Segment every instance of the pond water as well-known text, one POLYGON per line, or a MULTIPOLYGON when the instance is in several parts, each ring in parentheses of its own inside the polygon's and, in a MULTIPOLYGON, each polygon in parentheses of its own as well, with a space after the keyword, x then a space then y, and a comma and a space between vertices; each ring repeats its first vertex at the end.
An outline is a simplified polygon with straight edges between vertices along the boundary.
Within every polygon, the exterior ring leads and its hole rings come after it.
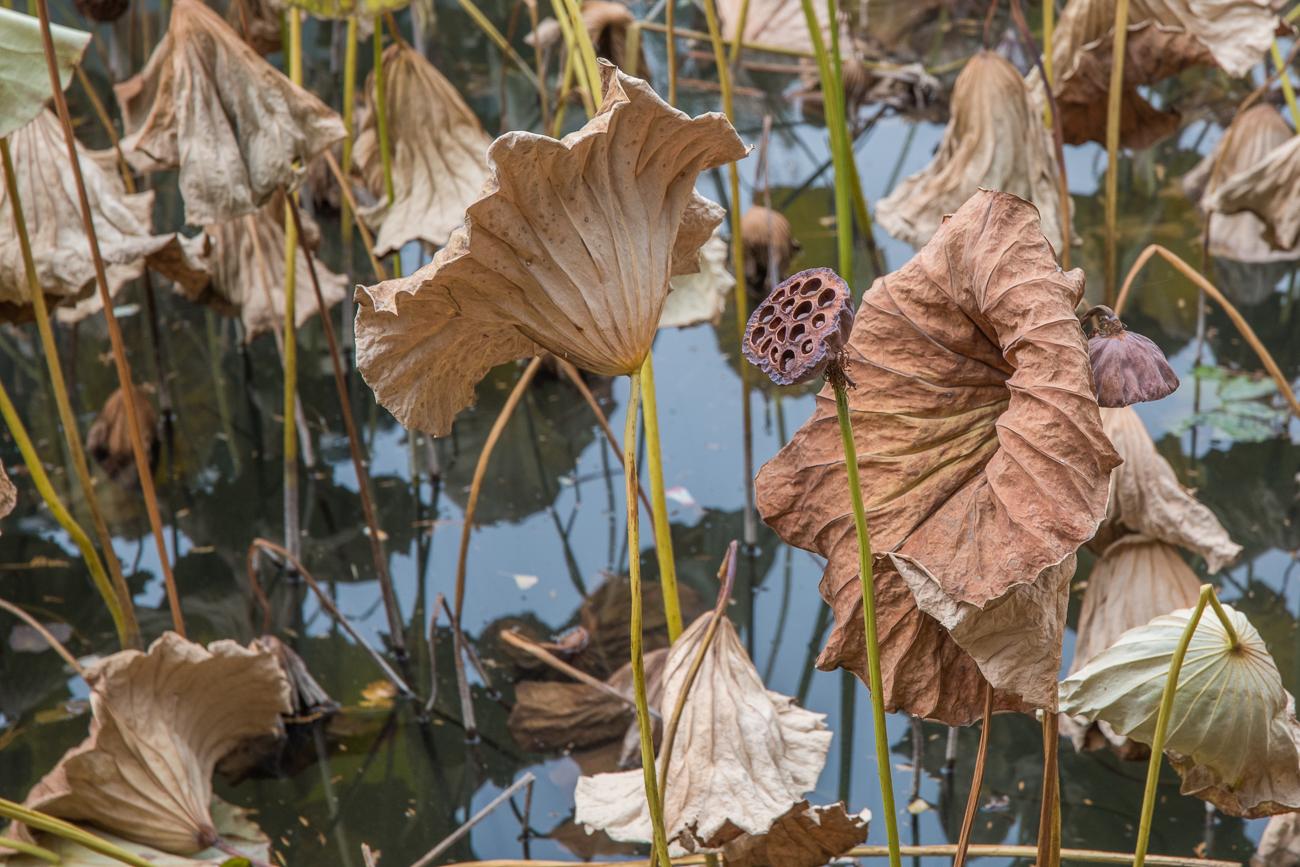
MULTIPOLYGON (((569 382, 543 369, 506 428, 488 469, 470 550, 464 625, 492 680, 470 673, 479 739, 465 742, 446 616, 434 631, 438 693, 432 714, 377 687, 383 675, 302 588, 265 570, 274 627, 343 709, 317 731, 301 734, 279 769, 243 768, 237 783, 218 775, 217 794, 252 809, 287 867, 360 867, 363 841, 391 867, 413 862, 528 769, 537 776, 525 827, 522 795, 480 823, 442 859, 625 857, 644 850, 584 834, 571 823, 574 785, 580 773, 611 769, 618 749, 542 755, 520 749, 505 728, 515 679, 546 676, 502 648, 499 629, 520 623, 544 640, 583 620, 617 606, 627 563, 621 473, 585 401, 569 382)), ((1210 304, 1203 347, 1196 341, 1196 287, 1157 260, 1138 279, 1126 323, 1157 341, 1183 380, 1175 396, 1137 408, 1162 453, 1246 549, 1233 568, 1210 579, 1263 633, 1291 691, 1300 690, 1300 579, 1290 585, 1300 534, 1300 449, 1280 400, 1253 375, 1262 367, 1218 305, 1210 304)), ((272 337, 241 347, 233 324, 166 291, 159 290, 163 360, 175 408, 174 453, 164 452, 156 480, 190 638, 251 640, 264 630, 244 564, 253 538, 282 538, 281 367, 272 337)), ((696 613, 712 604, 722 554, 744 525, 742 392, 734 309, 718 325, 660 332, 654 351, 666 481, 683 592, 696 613)), ((427 636, 437 594, 452 595, 462 514, 478 451, 523 365, 494 369, 450 436, 432 443, 437 475, 422 435, 414 443, 351 371, 351 400, 369 452, 380 521, 406 629, 411 683, 427 697, 431 678, 427 636)), ((836 737, 812 801, 881 813, 868 692, 856 679, 812 668, 827 631, 829 612, 816 591, 822 563, 763 528, 743 558, 731 615, 768 686, 825 715, 836 737)), ((304 562, 368 641, 382 646, 387 630, 322 332, 314 320, 301 330, 299 384, 317 463, 300 478, 304 562)), ((1184 111, 1179 134, 1120 163, 1120 274, 1148 243, 1159 242, 1196 264, 1200 221, 1177 182, 1216 141, 1234 104, 1254 86, 1194 70, 1148 94, 1184 111)), ((0 534, 0 595, 47 621, 70 624, 69 648, 79 656, 116 650, 112 624, 71 542, 42 505, 10 437, 0 435, 0 456, 19 485, 20 501, 0 534)), ((51 652, 31 652, 9 637, 16 620, 0 613, 0 794, 17 801, 87 731, 86 689, 51 652)), ((790 74, 742 69, 738 125, 745 141, 757 142, 763 114, 774 115, 770 183, 804 250, 796 267, 835 266, 833 203, 825 128, 782 95, 798 87, 790 74)), ((1132 851, 1146 767, 1103 752, 1078 755, 1064 738, 1059 745, 1064 846, 1132 851)), ((929 809, 899 817, 905 843, 955 843, 971 777, 979 727, 960 731, 955 771, 945 771, 946 727, 925 723, 921 768, 914 768, 910 722, 897 715, 888 720, 897 804, 908 805, 914 784, 929 809)), ((1035 843, 1043 757, 1038 724, 1028 716, 996 716, 974 842, 1035 843)), ((1292 380, 1300 374, 1295 264, 1249 267, 1218 262, 1213 273, 1292 380)), ((1150 851, 1242 861, 1249 857, 1265 823, 1208 814, 1202 801, 1177 795, 1177 778, 1166 765, 1150 851)), ((885 112, 857 142, 858 168, 871 203, 928 161, 943 132, 947 108, 940 102, 918 113, 885 112)), ((70 475, 33 325, 0 327, 0 372, 68 503, 70 475)), ((436 0, 437 27, 427 47, 493 132, 501 125, 499 57, 453 0, 436 0)), ((869 17, 902 33, 896 49, 949 67, 977 49, 985 8, 870 1, 869 17)), ((140 500, 96 469, 101 492, 148 640, 170 625, 157 557, 140 500)), ((1065 149, 1089 300, 1101 301, 1104 149, 1094 145, 1065 149)), ((761 466, 812 413, 812 391, 753 386, 753 461, 761 466)), ((101 317, 82 324, 76 337, 74 402, 87 426, 116 385, 101 317)), ((117 301, 138 378, 156 381, 139 284, 117 301)), ((307 23, 308 84, 337 103, 331 25, 307 23)), ((505 90, 510 125, 537 122, 527 83, 512 74, 505 90)), ((156 232, 181 226, 174 177, 159 175, 156 232)), ((622 431, 627 383, 591 380, 614 430, 622 431)), ((320 212, 325 264, 344 269, 338 216, 320 212)), ((717 91, 683 84, 679 103, 691 113, 719 108, 717 91)), ((876 242, 890 270, 909 260, 912 249, 876 230, 876 242)), ((72 91, 84 142, 107 144, 76 87, 72 91)), ((1082 551, 1071 601, 1072 628, 1093 557, 1082 551)), ((662 37, 646 33, 645 46, 658 81, 664 79, 662 37)), ((711 61, 688 58, 682 77, 716 81, 711 61)), ((724 175, 705 175, 699 192, 726 201, 724 175)), ((647 522, 642 519, 646 580, 658 577, 647 522)), ((105 99, 109 95, 103 67, 93 48, 86 65, 105 99)), ((859 296, 873 276, 861 249, 852 282, 859 296)), ((753 157, 740 165, 745 204, 754 190, 753 157)), ((678 21, 704 29, 696 9, 683 2, 678 21)), ((483 7, 499 23, 511 13, 504 1, 483 7)), ((74 339, 66 327, 59 336, 67 365, 74 339)), ((426 257, 406 249, 406 274, 426 257)), ((884 844, 883 825, 876 821, 868 843, 884 844)), ((372 280, 363 264, 351 270, 356 282, 372 280)), ((650 645, 665 643, 660 620, 650 645)))

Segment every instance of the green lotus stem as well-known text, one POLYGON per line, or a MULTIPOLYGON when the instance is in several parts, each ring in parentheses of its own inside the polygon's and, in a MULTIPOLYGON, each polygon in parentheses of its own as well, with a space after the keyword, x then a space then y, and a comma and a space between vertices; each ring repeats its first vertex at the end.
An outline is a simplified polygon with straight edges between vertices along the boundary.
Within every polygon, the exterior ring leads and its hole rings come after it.
POLYGON ((55 853, 42 847, 7 837, 0 837, 0 848, 7 848, 21 853, 39 858, 53 864, 57 865, 62 863, 61 858, 55 853))
POLYGON ((644 411, 643 409, 647 450, 647 459, 655 541, 670 644, 682 633, 683 624, 678 593, 674 554, 667 511, 661 453, 652 353, 647 353, 640 374, 644 411))
POLYGON ((1053 59, 1052 55, 1053 49, 1054 21, 1055 13, 1054 0, 1043 0, 1042 16, 1043 20, 1043 57, 1042 61, 1046 78, 1045 85, 1050 89, 1054 83, 1053 59))
POLYGON ((816 56, 822 86, 824 113, 829 136, 836 182, 835 188, 839 274, 851 283, 852 267, 852 225, 849 182, 853 174, 848 164, 852 159, 851 146, 845 123, 841 68, 838 47, 838 29, 835 23, 835 0, 827 0, 831 18, 831 53, 824 43, 813 5, 813 0, 802 0, 802 5, 816 56))
POLYGON ((562 0, 569 15, 575 47, 580 54, 593 103, 598 110, 601 100, 601 80, 595 50, 581 12, 581 8, 578 0, 562 0))
MULTIPOLYGON (((376 15, 374 19, 374 70, 376 91, 375 106, 377 130, 383 173, 385 195, 389 208, 395 203, 395 190, 392 172, 391 144, 387 119, 386 93, 383 66, 383 15, 376 15)), ((392 269, 394 278, 402 277, 401 253, 399 249, 393 255, 392 269)), ((394 31, 395 40, 401 37, 394 31)), ((320 313, 325 316, 325 310, 320 313)))
POLYGON ((537 76, 509 42, 475 4, 472 0, 457 0, 463 9, 479 27, 497 46, 502 52, 508 56, 530 81, 536 86, 539 81, 537 76))
POLYGON ((1287 70, 1286 65, 1275 36, 1271 44, 1271 53, 1274 64, 1278 71, 1282 90, 1291 114, 1294 128, 1300 134, 1300 108, 1297 104, 1296 94, 1287 70))
MULTIPOLYGON (((283 474, 285 547, 296 554, 300 547, 298 507, 298 450, 296 416, 297 377, 296 360, 296 265, 298 238, 289 203, 285 202, 284 224, 285 238, 285 255, 283 364, 285 381, 284 388, 283 474)), ((286 11, 289 49, 286 61, 291 81, 301 85, 302 73, 301 19, 298 9, 291 7, 286 11)), ((287 189, 283 192, 286 198, 292 194, 287 189)), ((376 30, 376 40, 380 39, 376 30)))
MULTIPOLYGON (((1105 225, 1104 296, 1107 305, 1112 306, 1115 299, 1116 281, 1116 233, 1118 182, 1118 157, 1124 66, 1129 8, 1129 0, 1117 0, 1115 18, 1106 130, 1107 166, 1105 193, 1105 225)), ((1063 201, 1063 221, 1069 218, 1063 201)))
MULTIPOLYGON (((157 867, 152 862, 131 853, 107 841, 76 826, 51 816, 22 806, 6 799, 0 798, 0 815, 25 825, 31 828, 49 833, 78 844, 93 851, 134 867, 157 867)), ((10 843, 6 839, 5 846, 10 843)))
MULTIPOLYGON (((668 92, 667 101, 670 106, 676 107, 677 72, 675 37, 675 10, 676 0, 667 0, 665 7, 666 60, 668 71, 668 92)), ((643 22, 642 26, 645 30, 647 22, 643 22)))
POLYGON ((844 384, 833 383, 840 429, 845 455, 849 486, 858 541, 863 608, 878 768, 891 867, 900 867, 899 837, 893 791, 888 739, 885 720, 882 678, 875 606, 871 547, 860 486, 856 449, 844 384))
MULTIPOLYGON (((565 67, 553 125, 552 138, 560 139, 563 129, 563 123, 566 111, 568 97, 571 91, 577 65, 573 53, 569 52, 566 57, 565 67)), ((584 100, 589 102, 588 95, 584 89, 582 93, 584 100)))
MULTIPOLYGON (((565 100, 572 82, 576 80, 588 118, 594 117, 596 111, 595 96, 599 91, 588 80, 588 75, 586 63, 579 59, 580 51, 577 45, 572 21, 564 11, 556 9, 556 18, 560 26, 566 52, 566 64, 559 112, 557 116, 556 129, 560 130, 565 100)), ((555 138, 560 138, 557 131, 555 138)))
MULTIPOLYGON (((104 566, 89 539, 66 511, 67 520, 76 531, 59 519, 75 540, 79 534, 86 544, 77 543, 110 610, 123 649, 143 649, 143 643, 131 596, 112 545, 112 538, 97 500, 74 414, 72 410, 44 298, 36 272, 7 137, 0 139, 0 153, 8 195, 23 258, 28 288, 64 434, 77 478, 109 566, 106 577, 104 566)), ((48 492, 41 488, 42 495, 58 517, 55 505, 62 507, 47 479, 48 492)), ((32 451, 35 462, 32 478, 37 478, 37 469, 44 478, 39 459, 32 451)), ((15 412, 10 425, 22 423, 15 412)), ((24 457, 31 466, 32 460, 24 451, 24 457)))
POLYGON ((625 432, 623 441, 631 607, 630 618, 631 658, 635 702, 647 802, 650 813, 653 833, 653 853, 662 865, 670 864, 663 814, 656 776, 656 765, 643 654, 642 613, 642 593, 640 567, 638 480, 636 465, 637 416, 640 401, 641 375, 639 370, 629 375, 630 389, 626 411, 625 432))
MULTIPOLYGON (((342 104, 345 135, 342 145, 342 165, 345 173, 350 171, 352 159, 357 57, 359 23, 357 17, 348 18, 346 30, 342 104)), ((352 249, 353 231, 350 202, 348 196, 344 195, 340 204, 341 235, 344 254, 349 257, 352 249)), ((341 187, 347 182, 339 181, 341 187)))
POLYGON ((1163 757, 1164 746, 1181 668, 1189 645, 1208 601, 1228 633, 1231 649, 1237 648, 1239 640, 1236 631, 1217 598, 1213 586, 1206 584, 1201 587, 1200 596, 1172 658, 1163 693, 1151 746, 1151 755, 1148 768, 1140 823, 1134 855, 1134 867, 1143 867, 1152 823, 1158 779, 1163 757))
POLYGON ((750 0, 742 0, 741 6, 737 17, 736 28, 732 43, 730 47, 729 62, 733 67, 737 62, 742 45, 742 39, 748 16, 750 4, 750 0))

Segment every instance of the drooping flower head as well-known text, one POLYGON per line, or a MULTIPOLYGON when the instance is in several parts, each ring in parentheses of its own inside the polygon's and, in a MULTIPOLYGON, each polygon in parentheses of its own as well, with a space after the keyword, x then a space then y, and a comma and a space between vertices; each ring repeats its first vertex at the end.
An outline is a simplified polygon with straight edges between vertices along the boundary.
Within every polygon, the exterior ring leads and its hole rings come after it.
POLYGON ((1084 317, 1096 316, 1099 327, 1089 341, 1089 354, 1096 386, 1099 406, 1113 408, 1162 399, 1178 389, 1179 379, 1157 345, 1147 337, 1129 331, 1109 307, 1099 306, 1089 310, 1084 317))

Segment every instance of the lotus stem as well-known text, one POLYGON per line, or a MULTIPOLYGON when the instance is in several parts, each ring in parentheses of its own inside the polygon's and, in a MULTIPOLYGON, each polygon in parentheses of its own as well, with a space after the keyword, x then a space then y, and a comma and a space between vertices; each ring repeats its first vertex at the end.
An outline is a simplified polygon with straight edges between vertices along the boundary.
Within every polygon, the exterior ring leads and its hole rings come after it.
POLYGON ((644 404, 643 413, 647 446, 647 460, 652 504, 653 528, 670 644, 682 633, 683 624, 677 587, 677 580, 671 533, 668 518, 664 484, 652 353, 648 353, 641 369, 642 396, 644 404))
MULTIPOLYGON (((121 646, 125 649, 143 649, 143 644, 129 589, 122 575, 108 528, 97 499, 67 389, 44 298, 36 272, 7 137, 0 138, 0 153, 8 195, 23 258, 28 288, 66 442, 80 486, 108 564, 106 583, 100 587, 99 577, 104 575, 104 566, 87 538, 87 548, 82 548, 87 564, 112 613, 121 646)), ((47 497, 44 489, 42 493, 48 505, 51 496, 59 502, 51 486, 47 497)), ((68 519, 77 529, 76 534, 69 529, 69 535, 84 534, 69 514, 68 519)), ((13 421, 22 424, 15 413, 13 421)))
POLYGON ((860 486, 856 448, 849 412, 844 376, 836 364, 835 370, 828 370, 828 380, 833 386, 845 458, 859 551, 861 588, 877 759, 891 867, 900 867, 899 837, 893 791, 888 738, 885 719, 883 687, 875 607, 871 546, 860 486))
POLYGON ((1060 857, 1060 818, 1058 748, 1059 734, 1059 717, 1057 713, 1044 711, 1042 721, 1044 752, 1044 771, 1038 839, 1038 867, 1059 867, 1060 857))
MULTIPOLYGON (((879 248, 875 241, 873 224, 867 205, 855 159, 851 156, 848 164, 851 174, 850 189, 855 217, 863 234, 871 262, 873 279, 886 273, 887 269, 879 248)), ((850 154, 852 154, 852 143, 850 142, 850 154)))
POLYGON ((38 632, 56 653, 61 656, 77 675, 86 681, 87 675, 84 669, 60 641, 56 638, 37 620, 17 606, 0 598, 0 609, 4 609, 25 622, 29 626, 38 632))
POLYGON ((1116 236, 1118 185, 1118 155, 1120 135, 1120 120, 1129 5, 1129 0, 1117 0, 1116 7, 1112 48, 1112 63, 1109 86, 1106 135, 1107 167, 1105 194, 1105 225, 1104 298, 1109 303, 1115 300, 1115 280, 1117 263, 1116 236))
MULTIPOLYGON (((359 437, 352 412, 344 369, 330 314, 321 291, 311 252, 304 246, 304 252, 330 356, 344 421, 351 459, 357 479, 359 496, 366 525, 383 603, 389 623, 391 647, 400 660, 404 660, 406 655, 403 624, 400 609, 389 572, 370 488, 370 481, 366 462, 361 453, 359 437)), ((302 235, 302 226, 297 204, 289 197, 286 203, 298 234, 302 235)))
MULTIPOLYGON (((553 122, 552 137, 558 139, 562 136, 563 124, 569 95, 572 91, 576 67, 575 59, 571 51, 566 56, 562 81, 558 96, 556 111, 553 122)), ((589 96, 584 89, 580 89, 585 102, 589 105, 589 96)))
POLYGON ((1297 97, 1289 75, 1287 71, 1287 65, 1282 56, 1276 37, 1271 42, 1271 53, 1274 64, 1280 74, 1280 81, 1282 90, 1291 115, 1294 129, 1300 134, 1300 108, 1297 104, 1297 97))
MULTIPOLYGON (((284 188, 286 212, 284 216, 285 244, 284 314, 282 359, 285 379, 283 408, 284 422, 283 441, 284 547, 296 557, 300 551, 298 491, 296 291, 296 267, 298 235, 288 202, 293 193, 284 188)), ((286 62, 291 82, 301 85, 302 77, 301 54, 301 18, 295 6, 286 9, 288 48, 286 62)), ((379 39, 378 29, 375 38, 379 39)))
POLYGON ((55 853, 42 847, 7 837, 0 837, 0 848, 6 848, 44 860, 49 863, 57 865, 62 864, 61 858, 55 853))
POLYGON ((598 110, 602 100, 601 79, 596 55, 589 32, 582 17, 580 3, 576 0, 562 0, 572 23, 573 37, 582 62, 594 106, 598 110))
POLYGON ((1188 648, 1208 601, 1212 603, 1213 608, 1228 632, 1232 648, 1236 648, 1238 641, 1236 632, 1218 600, 1212 585, 1206 584, 1201 587, 1200 596, 1172 658, 1162 697, 1152 742, 1141 816, 1134 856, 1133 867, 1143 867, 1152 823, 1159 774, 1162 762, 1167 730, 1180 672, 1188 648))
MULTIPOLYGON (((666 61, 668 69, 668 94, 667 101, 670 106, 676 107, 677 75, 675 17, 675 10, 676 0, 667 0, 665 7, 666 61)), ((649 26, 650 22, 642 22, 642 29, 654 29, 649 26)))
POLYGON ((729 64, 734 68, 738 60, 743 43, 742 39, 748 16, 750 5, 750 0, 742 0, 736 23, 736 28, 729 54, 729 64))
POLYGON ((463 520, 456 576, 454 622, 458 624, 462 615, 465 595, 467 561, 470 536, 473 528, 473 520, 483 481, 491 455, 510 417, 541 364, 542 356, 535 356, 519 378, 497 417, 480 452, 471 483, 463 520))
MULTIPOLYGON (((856 173, 852 167, 853 157, 847 125, 847 109, 843 88, 843 73, 839 47, 838 13, 836 0, 826 0, 830 26, 829 65, 830 77, 823 77, 823 106, 833 103, 833 110, 826 111, 828 127, 834 123, 831 140, 835 165, 835 192, 839 262, 839 273, 852 285, 852 243, 851 184, 856 178, 856 173)), ((820 28, 810 24, 810 32, 814 34, 814 48, 820 47, 821 42, 820 28)), ((812 5, 808 2, 805 12, 812 5)))
MULTIPOLYGON (((59 117, 78 194, 84 231, 91 251, 98 289, 112 346, 113 355, 123 395, 130 437, 143 498, 151 526, 167 593, 175 631, 185 637, 184 623, 175 581, 164 540, 149 458, 144 445, 136 402, 137 398, 120 328, 113 310, 113 301, 109 292, 105 268, 98 244, 66 98, 61 86, 52 34, 47 0, 36 0, 41 27, 47 67, 57 111, 59 117)), ((57 355, 52 363, 57 366, 57 355)))
POLYGON ((332 153, 327 150, 323 154, 331 171, 340 185, 344 202, 352 212, 352 222, 360 233, 373 269, 378 280, 383 281, 388 279, 386 270, 374 253, 374 239, 362 219, 348 180, 332 153))
POLYGON ((156 867, 152 863, 72 824, 5 799, 0 798, 0 815, 39 831, 43 831, 73 842, 93 851, 134 867, 156 867))
MULTIPOLYGON (((742 49, 792 57, 803 57, 814 59, 816 55, 810 51, 762 43, 742 42, 742 49)), ((673 33, 675 37, 702 41, 710 39, 710 33, 674 26, 673 33)), ((643 30, 660 33, 668 34, 668 25, 650 21, 640 21, 643 30)), ((867 63, 868 68, 883 69, 897 69, 893 65, 867 63)))
POLYGON ((210 307, 205 307, 205 321, 208 346, 210 371, 212 376, 218 413, 226 440, 226 445, 237 477, 241 471, 241 461, 232 423, 232 418, 226 393, 224 376, 222 372, 221 359, 222 355, 217 333, 216 321, 217 315, 210 307))
MULTIPOLYGON (((959 837, 954 853, 953 867, 964 867, 967 856, 971 849, 970 840, 984 775, 991 725, 994 693, 992 685, 986 682, 985 687, 983 720, 979 747, 967 804, 959 837)), ((1037 850, 1024 847, 1032 853, 1037 854, 1037 850)), ((950 729, 951 734, 956 729, 950 729)))
POLYGON ((475 23, 520 70, 536 87, 539 82, 538 77, 508 41, 476 5, 472 0, 458 0, 461 6, 475 23))
POLYGON ((1054 83, 1053 56, 1053 44, 1055 21, 1055 11, 1054 0, 1043 0, 1042 12, 1043 26, 1043 44, 1042 59, 1044 82, 1049 93, 1054 83))
MULTIPOLYGON (((342 111, 345 134, 342 144, 342 164, 350 169, 354 139, 353 135, 359 22, 355 15, 347 20, 345 40, 342 106, 342 111)), ((350 257, 352 246, 352 222, 355 211, 348 182, 341 171, 335 176, 343 194, 340 210, 341 237, 344 253, 350 257)), ((327 149, 326 153, 333 169, 333 155, 327 149)), ((372 245, 367 242, 367 250, 373 258, 372 245)))
MULTIPOLYGON (((374 49, 375 107, 378 141, 382 164, 385 195, 389 208, 395 203, 395 190, 392 173, 391 154, 386 102, 385 81, 383 66, 383 15, 376 15, 374 19, 374 28, 373 43, 374 49)), ((393 255, 393 277, 402 277, 401 254, 399 249, 393 255)))
POLYGON ((92 106, 116 153, 124 184, 128 193, 133 194, 137 191, 130 167, 125 158, 120 146, 120 140, 105 107, 85 73, 80 63, 73 65, 74 72, 91 102, 92 106))
POLYGON ((630 389, 627 405, 623 447, 627 522, 630 596, 630 632, 632 673, 646 797, 652 825, 653 853, 664 866, 670 863, 661 799, 657 785, 654 747, 643 653, 642 594, 640 566, 639 509, 637 497, 636 442, 641 386, 641 375, 639 370, 629 375, 630 389))
MULTIPOLYGON (((544 52, 534 46, 534 58, 536 66, 537 87, 541 112, 541 126, 543 130, 550 126, 550 115, 549 96, 545 81, 546 73, 543 62, 544 52)), ((539 15, 536 3, 526 3, 529 15, 532 32, 536 32, 539 25, 539 15)))
POLYGON ((565 72, 560 103, 556 121, 556 132, 553 137, 558 138, 562 125, 561 121, 566 97, 572 82, 576 80, 588 118, 594 117, 597 107, 594 101, 599 92, 597 79, 594 86, 588 79, 588 69, 577 44, 572 21, 565 10, 556 9, 556 18, 560 26, 566 52, 565 72))
POLYGON ((1300 404, 1289 382, 1270 353, 1241 314, 1215 286, 1178 256, 1160 245, 1149 245, 1139 256, 1130 269, 1114 306, 1115 313, 1119 315, 1137 274, 1154 255, 1159 254, 1207 294, 1220 304, 1246 341, 1257 354, 1296 416, 1300 419, 1300 404))

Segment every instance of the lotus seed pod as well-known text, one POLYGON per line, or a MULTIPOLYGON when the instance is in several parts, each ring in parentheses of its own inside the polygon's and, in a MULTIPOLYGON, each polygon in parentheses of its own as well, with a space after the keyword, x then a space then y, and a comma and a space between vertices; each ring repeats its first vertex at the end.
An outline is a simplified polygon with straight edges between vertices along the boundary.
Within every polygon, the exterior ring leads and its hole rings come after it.
POLYGON ((1085 314, 1085 318, 1096 312, 1099 328, 1089 340, 1089 353, 1100 407, 1114 408, 1128 406, 1135 403, 1159 400, 1173 393, 1179 387, 1179 379, 1157 345, 1147 337, 1126 330, 1123 324, 1109 308, 1097 307, 1085 314))
POLYGON ((750 319, 743 344, 744 355, 779 385, 791 385, 807 382, 823 374, 831 361, 837 359, 847 342, 852 328, 854 313, 849 286, 829 268, 816 268, 797 273, 778 286, 757 309, 750 319))

